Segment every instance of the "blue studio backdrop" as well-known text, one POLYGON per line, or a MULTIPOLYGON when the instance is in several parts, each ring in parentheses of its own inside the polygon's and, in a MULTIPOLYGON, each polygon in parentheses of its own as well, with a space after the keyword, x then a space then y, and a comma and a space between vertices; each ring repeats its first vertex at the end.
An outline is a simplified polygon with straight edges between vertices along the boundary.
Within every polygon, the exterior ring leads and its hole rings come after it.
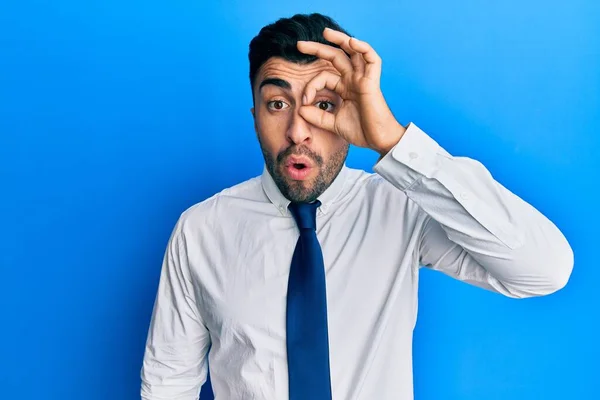
MULTIPOLYGON (((181 211, 225 188, 261 173, 263 161, 253 128, 247 59, 248 43, 264 25, 299 12, 320 12, 332 16, 354 36, 369 42, 383 58, 382 89, 400 123, 415 122, 452 154, 479 159, 499 181, 544 213, 564 232, 575 252, 575 268, 567 288, 547 297, 515 301, 456 281, 437 272, 423 271, 414 347, 415 396, 418 400, 600 399, 598 283, 600 272, 592 252, 598 246, 600 163, 600 7, 595 0, 417 1, 321 1, 291 2, 235 1, 5 1, 0 4, 0 301, 0 399, 51 399, 122 400, 139 398, 141 361, 166 242, 181 211)), ((371 171, 378 156, 372 151, 352 148, 347 165, 371 171)), ((207 384, 200 398, 213 398, 207 384)))

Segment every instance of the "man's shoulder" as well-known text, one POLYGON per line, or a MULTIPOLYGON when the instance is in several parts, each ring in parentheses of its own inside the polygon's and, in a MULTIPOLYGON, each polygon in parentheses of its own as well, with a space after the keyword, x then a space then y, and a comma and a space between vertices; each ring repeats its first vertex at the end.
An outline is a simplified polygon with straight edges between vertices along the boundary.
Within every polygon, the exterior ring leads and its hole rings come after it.
POLYGON ((195 225, 205 222, 211 219, 219 218, 219 215, 233 210, 241 204, 250 201, 265 202, 265 195, 263 194, 260 176, 256 176, 226 188, 203 200, 192 205, 182 212, 180 218, 180 222, 186 224, 191 223, 195 225))
POLYGON ((350 180, 357 189, 366 191, 367 194, 372 195, 386 193, 393 195, 403 194, 390 183, 380 175, 374 172, 369 172, 365 170, 361 169, 348 168, 350 180))
POLYGON ((352 169, 349 181, 351 184, 345 189, 343 197, 345 200, 362 202, 363 207, 370 207, 377 212, 382 212, 389 213, 393 210, 404 213, 405 207, 409 208, 408 212, 413 213, 418 213, 418 208, 414 202, 409 198, 405 192, 397 188, 383 177, 375 172, 370 172, 360 169, 352 169))

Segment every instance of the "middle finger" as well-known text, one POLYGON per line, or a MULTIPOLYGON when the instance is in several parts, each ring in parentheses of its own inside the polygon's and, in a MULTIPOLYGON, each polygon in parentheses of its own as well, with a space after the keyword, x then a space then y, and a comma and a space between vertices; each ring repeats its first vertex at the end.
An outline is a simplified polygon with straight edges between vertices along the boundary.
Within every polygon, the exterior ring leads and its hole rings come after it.
POLYGON ((336 69, 344 76, 352 74, 353 70, 352 64, 350 60, 343 50, 321 43, 310 41, 298 41, 297 46, 298 50, 306 54, 310 54, 331 62, 336 69))
POLYGON ((361 53, 356 51, 351 47, 350 43, 351 36, 343 32, 326 27, 323 32, 323 37, 330 42, 334 43, 340 46, 351 58, 351 63, 355 71, 361 77, 364 75, 366 63, 361 53))

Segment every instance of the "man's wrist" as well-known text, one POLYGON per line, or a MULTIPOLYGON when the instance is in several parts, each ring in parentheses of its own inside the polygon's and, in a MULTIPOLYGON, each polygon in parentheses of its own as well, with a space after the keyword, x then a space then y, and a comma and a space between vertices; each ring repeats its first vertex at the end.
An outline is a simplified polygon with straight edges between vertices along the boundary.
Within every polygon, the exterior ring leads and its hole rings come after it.
POLYGON ((402 125, 400 123, 396 122, 393 127, 394 128, 389 129, 388 137, 389 137, 388 143, 384 144, 383 146, 376 150, 380 155, 379 161, 397 145, 403 136, 407 129, 402 125))

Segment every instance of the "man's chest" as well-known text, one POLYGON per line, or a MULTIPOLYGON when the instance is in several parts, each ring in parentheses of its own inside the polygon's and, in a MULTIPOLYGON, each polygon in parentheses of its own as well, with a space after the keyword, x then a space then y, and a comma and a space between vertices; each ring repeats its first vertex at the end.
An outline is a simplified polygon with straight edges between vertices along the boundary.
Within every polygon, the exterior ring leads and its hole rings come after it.
MULTIPOLYGON (((287 287, 291 260, 298 237, 298 230, 290 219, 274 218, 259 224, 240 223, 230 227, 225 226, 221 232, 213 232, 213 238, 201 243, 203 248, 191 254, 190 264, 197 287, 200 311, 212 332, 218 336, 234 330, 243 336, 268 339, 285 337, 285 319, 287 287)), ((380 311, 399 296, 412 296, 415 279, 414 239, 403 235, 391 225, 373 225, 371 219, 356 217, 350 223, 339 218, 331 221, 322 220, 317 234, 323 254, 326 276, 328 319, 330 335, 341 335, 350 328, 356 330, 356 322, 367 327, 375 323, 380 311)))

